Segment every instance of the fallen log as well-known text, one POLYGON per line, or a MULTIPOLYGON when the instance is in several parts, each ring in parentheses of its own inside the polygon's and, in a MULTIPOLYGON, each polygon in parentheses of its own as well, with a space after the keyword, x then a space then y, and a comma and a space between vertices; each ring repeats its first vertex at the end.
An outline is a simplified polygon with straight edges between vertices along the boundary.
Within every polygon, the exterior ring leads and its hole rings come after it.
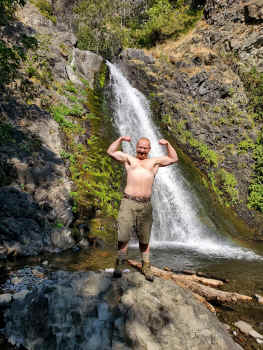
MULTIPOLYGON (((165 271, 156 267, 152 266, 151 268, 154 275, 162 278, 168 280, 172 280, 181 287, 189 289, 195 294, 197 294, 202 297, 208 302, 225 303, 250 302, 254 299, 248 296, 236 293, 223 291, 212 288, 213 287, 222 285, 224 283, 221 281, 216 281, 221 283, 216 286, 215 280, 203 278, 193 275, 182 275, 176 274, 170 271, 165 271)), ((141 263, 133 260, 128 260, 129 264, 134 267, 141 269, 141 263)))
MULTIPOLYGON (((209 278, 198 276, 195 274, 187 274, 183 273, 181 274, 177 272, 175 273, 172 271, 165 270, 159 269, 153 266, 152 267, 152 272, 157 276, 161 277, 165 279, 171 279, 176 278, 172 276, 176 276, 177 281, 178 280, 187 281, 187 280, 196 282, 201 283, 204 285, 214 287, 218 287, 224 284, 222 281, 217 280, 209 278)), ((129 264, 132 266, 136 267, 141 270, 141 263, 138 262, 133 260, 129 260, 129 264)))
POLYGON ((209 278, 207 279, 212 279, 223 282, 223 283, 227 283, 230 281, 227 279, 223 278, 219 278, 209 274, 197 271, 191 270, 178 270, 170 269, 169 267, 165 266, 163 269, 163 270, 172 272, 177 274, 190 275, 195 275, 200 277, 209 278))

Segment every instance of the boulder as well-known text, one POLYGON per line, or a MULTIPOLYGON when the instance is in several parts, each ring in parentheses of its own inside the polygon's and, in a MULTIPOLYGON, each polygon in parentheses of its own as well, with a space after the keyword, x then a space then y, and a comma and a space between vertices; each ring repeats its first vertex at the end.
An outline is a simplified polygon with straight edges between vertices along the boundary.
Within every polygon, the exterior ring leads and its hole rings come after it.
POLYGON ((5 313, 5 324, 4 333, 12 344, 32 350, 79 349, 105 350, 112 349, 116 350, 133 349, 140 350, 197 349, 204 350, 214 348, 218 350, 240 349, 216 317, 194 299, 191 293, 177 286, 172 282, 156 279, 153 284, 149 282, 139 273, 127 273, 122 279, 114 280, 111 273, 79 272, 69 272, 59 271, 52 274, 49 280, 44 280, 22 299, 13 300, 9 308, 5 313))
POLYGON ((79 50, 78 48, 75 48, 72 53, 73 57, 71 62, 66 68, 68 76, 71 81, 76 84, 82 85, 81 78, 87 80, 92 89, 94 85, 94 78, 96 73, 100 71, 103 61, 104 61, 102 57, 90 51, 79 50))

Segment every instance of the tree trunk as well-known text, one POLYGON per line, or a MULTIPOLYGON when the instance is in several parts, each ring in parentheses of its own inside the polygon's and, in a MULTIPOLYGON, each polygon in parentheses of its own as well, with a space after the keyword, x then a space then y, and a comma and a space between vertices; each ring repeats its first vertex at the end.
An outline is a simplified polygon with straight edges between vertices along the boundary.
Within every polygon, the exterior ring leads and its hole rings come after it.
MULTIPOLYGON (((154 275, 162 278, 168 280, 172 280, 178 285, 184 288, 190 289, 194 294, 199 296, 198 299, 206 305, 210 311, 215 312, 213 307, 207 302, 226 303, 246 302, 250 302, 254 299, 249 296, 243 295, 236 293, 228 292, 217 290, 211 287, 217 287, 223 285, 222 281, 200 277, 196 275, 187 275, 175 273, 169 271, 165 271, 156 267, 152 266, 151 268, 154 275), (205 303, 203 299, 205 299, 205 303)), ((129 264, 141 270, 141 263, 133 260, 128 260, 129 264)))

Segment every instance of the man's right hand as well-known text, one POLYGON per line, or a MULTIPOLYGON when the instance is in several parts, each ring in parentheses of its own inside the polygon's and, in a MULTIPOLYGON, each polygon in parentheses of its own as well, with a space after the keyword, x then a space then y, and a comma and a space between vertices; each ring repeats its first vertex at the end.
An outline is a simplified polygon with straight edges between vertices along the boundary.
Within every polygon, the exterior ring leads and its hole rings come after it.
POLYGON ((131 137, 127 136, 122 136, 122 141, 125 141, 130 142, 131 141, 131 137))
POLYGON ((107 154, 113 158, 118 161, 123 162, 127 161, 128 157, 128 154, 118 150, 121 145, 122 141, 126 141, 129 142, 131 141, 131 137, 127 136, 121 136, 110 145, 107 151, 107 154))

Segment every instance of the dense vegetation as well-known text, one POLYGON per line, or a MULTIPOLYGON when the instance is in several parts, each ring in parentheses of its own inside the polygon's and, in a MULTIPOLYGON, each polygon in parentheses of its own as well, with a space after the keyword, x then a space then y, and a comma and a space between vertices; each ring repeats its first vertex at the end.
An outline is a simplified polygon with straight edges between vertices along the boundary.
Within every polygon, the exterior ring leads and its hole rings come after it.
MULTIPOLYGON (((13 80, 14 80, 17 75, 21 62, 26 59, 26 51, 31 48, 35 48, 37 45, 37 41, 35 38, 21 34, 16 39, 8 41, 6 40, 0 39, 0 89, 13 80)), ((7 27, 9 23, 11 23, 14 18, 14 14, 17 6, 25 6, 25 0, 0 0, 0 12, 1 16, 0 21, 0 34, 4 27, 7 27)), ((8 31, 8 27, 6 30, 8 31)))
POLYGON ((126 1, 118 0, 114 1, 108 0, 92 0, 87 2, 83 0, 76 6, 74 10, 78 17, 77 24, 78 45, 80 49, 87 49, 99 53, 105 57, 109 58, 115 54, 123 47, 152 47, 157 43, 169 38, 176 39, 182 33, 186 32, 201 16, 201 10, 186 4, 184 0, 173 1, 165 0, 146 0, 137 2, 132 0, 126 1))
POLYGON ((68 163, 74 185, 74 190, 71 194, 74 201, 74 205, 73 210, 78 213, 79 218, 93 216, 97 210, 107 216, 116 216, 120 198, 120 187, 122 176, 122 172, 118 163, 113 163, 106 152, 111 138, 113 138, 111 121, 108 115, 103 99, 102 91, 105 79, 106 70, 104 68, 97 78, 98 85, 94 90, 89 88, 88 83, 86 88, 78 87, 70 82, 60 87, 59 93, 67 97, 70 102, 70 105, 59 104, 52 107, 51 112, 54 118, 60 126, 65 136, 65 151, 61 152, 61 156, 68 163), (81 142, 75 141, 81 138, 81 142))
MULTIPOLYGON (((253 208, 263 212, 263 127, 261 127, 258 136, 256 143, 251 142, 247 142, 246 146, 247 150, 250 149, 253 151, 253 157, 255 161, 254 175, 251 183, 249 187, 249 193, 248 204, 249 208, 253 208)), ((247 72, 243 73, 242 77, 246 90, 247 90, 250 104, 250 112, 257 123, 262 123, 263 119, 263 73, 260 73, 254 68, 247 72)))

